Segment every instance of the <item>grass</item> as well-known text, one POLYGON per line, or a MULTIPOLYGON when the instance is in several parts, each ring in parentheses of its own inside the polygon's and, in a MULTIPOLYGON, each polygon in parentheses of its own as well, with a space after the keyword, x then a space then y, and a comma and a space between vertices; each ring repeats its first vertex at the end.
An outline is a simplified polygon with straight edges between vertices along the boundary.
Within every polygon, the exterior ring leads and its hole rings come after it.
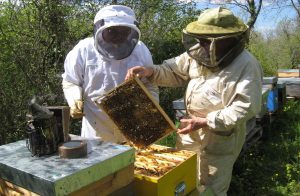
POLYGON ((270 125, 270 133, 267 139, 268 140, 260 141, 241 156, 237 161, 234 167, 233 176, 230 188, 228 195, 251 195, 294 196, 300 196, 300 101, 289 101, 285 106, 283 111, 275 116, 275 120, 270 125))

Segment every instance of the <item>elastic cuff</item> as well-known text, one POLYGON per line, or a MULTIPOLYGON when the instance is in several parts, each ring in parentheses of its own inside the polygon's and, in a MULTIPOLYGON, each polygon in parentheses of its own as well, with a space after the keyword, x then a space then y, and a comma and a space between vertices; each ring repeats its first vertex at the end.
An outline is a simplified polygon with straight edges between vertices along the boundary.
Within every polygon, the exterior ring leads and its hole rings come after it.
POLYGON ((209 115, 208 113, 206 117, 207 121, 207 125, 212 129, 216 129, 217 127, 216 122, 216 118, 219 114, 221 111, 213 111, 215 112, 210 112, 209 115))

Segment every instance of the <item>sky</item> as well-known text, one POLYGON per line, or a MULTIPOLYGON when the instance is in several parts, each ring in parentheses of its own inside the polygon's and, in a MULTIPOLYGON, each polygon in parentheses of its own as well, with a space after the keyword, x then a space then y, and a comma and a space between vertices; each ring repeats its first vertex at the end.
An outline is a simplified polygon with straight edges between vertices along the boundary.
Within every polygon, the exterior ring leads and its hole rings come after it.
MULTIPOLYGON (((291 19, 296 18, 296 11, 291 7, 287 7, 280 9, 276 9, 276 7, 270 3, 272 1, 268 0, 263 0, 263 6, 255 24, 255 30, 256 30, 263 33, 274 30, 279 22, 285 19, 291 19)), ((224 0, 213 0, 209 1, 212 3, 208 3, 207 4, 208 0, 194 0, 197 2, 197 6, 201 9, 209 7, 214 7, 218 6, 217 3, 222 3, 226 1, 224 0)), ((244 22, 246 22, 248 18, 248 17, 243 10, 242 10, 236 6, 232 7, 230 7, 234 14, 238 16, 244 20, 244 22)), ((191 0, 179 0, 182 2, 188 2, 191 0)), ((239 2, 245 2, 245 0, 239 0, 239 2)), ((286 0, 282 1, 288 2, 290 2, 286 0)))
POLYGON ((293 7, 289 7, 282 9, 279 13, 279 11, 271 7, 272 6, 266 7, 265 5, 265 8, 260 14, 257 20, 257 22, 255 26, 256 29, 260 31, 266 30, 270 30, 274 29, 279 22, 286 19, 295 19, 296 17, 296 12, 293 7))

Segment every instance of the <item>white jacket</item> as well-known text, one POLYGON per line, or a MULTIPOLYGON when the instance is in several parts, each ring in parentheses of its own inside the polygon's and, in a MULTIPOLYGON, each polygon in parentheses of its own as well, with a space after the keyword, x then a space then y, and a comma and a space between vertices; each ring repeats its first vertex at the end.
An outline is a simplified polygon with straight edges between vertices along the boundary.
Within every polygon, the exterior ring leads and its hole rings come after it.
MULTIPOLYGON (((123 82, 125 78, 128 69, 134 66, 139 65, 153 65, 152 57, 148 49, 143 42, 139 41, 135 48, 129 57, 121 60, 108 60, 103 58, 97 51, 94 46, 94 38, 87 38, 80 41, 68 54, 65 60, 64 66, 65 72, 62 74, 63 82, 71 83, 82 89, 82 95, 78 94, 79 90, 68 92, 64 90, 65 96, 70 107, 75 99, 79 99, 82 97, 84 101, 84 113, 85 115, 82 120, 82 129, 81 136, 89 138, 94 138, 99 137, 105 140, 113 142, 120 142, 124 139, 120 135, 117 128, 105 113, 98 108, 94 101, 95 98, 100 96, 123 82)), ((149 91, 158 99, 158 88, 152 85, 146 81, 146 85, 149 91)))
POLYGON ((216 72, 212 72, 205 67, 201 66, 186 53, 172 59, 167 60, 160 66, 155 66, 153 75, 150 80, 161 86, 169 86, 176 87, 188 83, 185 99, 186 108, 190 116, 202 117, 207 119, 208 123, 208 127, 194 131, 185 135, 181 133, 177 139, 177 147, 180 149, 192 150, 198 153, 198 179, 202 186, 210 186, 216 195, 225 195, 229 187, 233 165, 239 154, 245 141, 246 131, 246 122, 260 111, 261 105, 262 74, 262 70, 256 59, 246 49, 226 67, 216 72))
POLYGON ((227 132, 237 128, 238 124, 244 124, 250 118, 259 112, 261 107, 262 70, 256 59, 246 50, 239 54, 232 63, 220 71, 212 72, 204 66, 199 66, 196 61, 191 58, 186 52, 178 57, 165 61, 161 66, 154 66, 154 73, 150 80, 160 86, 169 86, 174 87, 181 86, 189 82, 186 92, 185 101, 187 110, 190 115, 207 118, 209 127, 216 132, 227 132))

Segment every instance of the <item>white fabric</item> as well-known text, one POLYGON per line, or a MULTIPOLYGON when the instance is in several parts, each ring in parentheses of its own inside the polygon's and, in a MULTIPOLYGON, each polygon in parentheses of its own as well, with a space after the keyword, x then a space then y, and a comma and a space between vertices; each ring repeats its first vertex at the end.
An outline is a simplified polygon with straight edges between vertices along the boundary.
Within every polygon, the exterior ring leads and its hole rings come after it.
POLYGON ((122 20, 118 20, 118 18, 114 17, 110 17, 112 18, 108 18, 103 21, 105 21, 104 26, 101 27, 97 30, 96 35, 99 33, 102 33, 103 30, 109 27, 116 26, 126 26, 131 28, 138 32, 139 36, 140 39, 140 34, 141 34, 139 29, 138 28, 132 21, 122 20))
POLYGON ((131 28, 138 32, 140 37, 140 31, 136 25, 135 23, 136 21, 136 17, 134 11, 130 8, 126 6, 118 5, 111 5, 105 7, 98 11, 94 19, 94 24, 99 21, 103 19, 104 21, 104 26, 103 26, 99 29, 96 31, 102 32, 104 28, 105 29, 112 26, 126 26, 131 28))
MULTIPOLYGON (((123 139, 120 134, 117 128, 105 113, 99 109, 93 101, 93 99, 104 94, 124 81, 128 69, 134 66, 139 65, 145 66, 153 64, 152 58, 150 52, 146 46, 140 40, 130 56, 122 60, 114 60, 106 61, 96 50, 94 46, 94 38, 86 38, 78 43, 68 54, 65 60, 64 66, 65 72, 62 74, 63 80, 75 84, 83 89, 84 109, 84 113, 85 115, 82 120, 82 129, 81 136, 89 138, 95 138, 99 137, 105 140, 113 142, 122 142, 123 139)), ((146 86, 157 100, 158 98, 158 88, 146 81, 146 86)))
POLYGON ((245 49, 234 61, 223 69, 215 72, 210 71, 207 67, 201 66, 186 53, 176 58, 165 61, 163 65, 154 67, 154 73, 151 79, 156 85, 171 86, 180 86, 189 81, 186 93, 185 100, 188 115, 206 118, 208 121, 208 128, 203 128, 186 135, 179 135, 177 142, 177 148, 192 150, 198 153, 198 159, 199 181, 201 185, 210 186, 216 195, 225 195, 229 187, 231 179, 233 165, 239 154, 245 141, 246 129, 246 121, 257 114, 261 109, 262 70, 256 59, 245 49))
POLYGON ((126 6, 120 5, 109 5, 99 10, 95 16, 94 20, 94 24, 102 19, 106 19, 115 18, 115 21, 111 20, 111 22, 118 21, 120 22, 125 21, 122 23, 128 24, 126 23, 131 23, 133 24, 136 19, 135 14, 132 9, 126 6))
POLYGON ((82 100, 82 88, 79 86, 64 80, 63 81, 62 83, 64 95, 66 99, 68 104, 70 107, 74 105, 76 100, 82 100))

